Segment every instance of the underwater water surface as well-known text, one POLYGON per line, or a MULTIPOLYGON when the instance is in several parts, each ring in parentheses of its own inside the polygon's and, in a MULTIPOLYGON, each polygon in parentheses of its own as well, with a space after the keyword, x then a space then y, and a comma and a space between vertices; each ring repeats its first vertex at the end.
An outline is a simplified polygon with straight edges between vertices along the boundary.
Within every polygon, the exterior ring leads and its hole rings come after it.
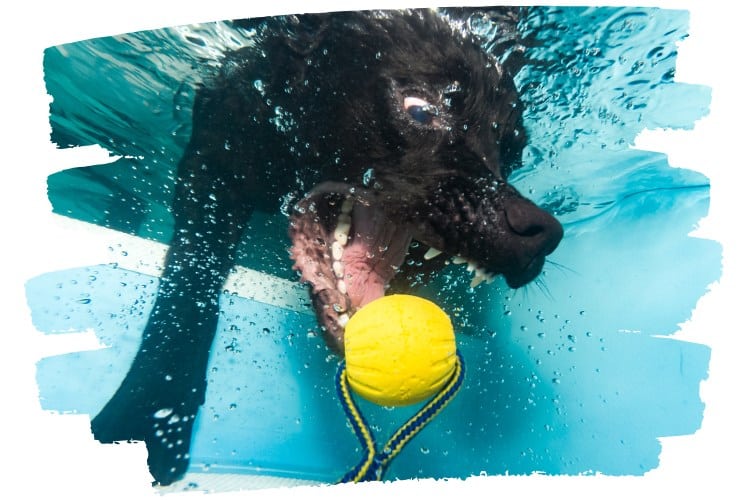
MULTIPOLYGON (((452 316, 467 369, 465 385, 446 410, 405 448, 389 469, 387 479, 533 473, 639 475, 659 466, 660 437, 691 434, 701 427, 703 408, 698 386, 707 376, 710 348, 669 338, 689 316, 708 285, 719 278, 721 250, 717 243, 688 236, 708 211, 710 188, 705 175, 669 165, 664 154, 631 148, 636 135, 646 128, 688 129, 709 110, 711 91, 704 86, 673 81, 678 42, 688 36, 689 16, 687 11, 631 8, 536 8, 531 9, 521 28, 536 40, 527 53, 531 62, 517 75, 529 137, 522 168, 509 179, 523 193, 558 216, 567 234, 538 283, 513 292, 501 280, 470 290, 468 272, 451 265, 435 281, 415 292, 433 299, 452 316)), ((113 264, 50 271, 29 281, 27 295, 36 328, 52 335, 91 328, 107 348, 46 358, 37 365, 42 408, 95 415, 119 384, 135 352, 157 290, 159 254, 171 236, 170 203, 176 165, 189 135, 193 89, 220 63, 222 51, 252 42, 254 32, 222 22, 113 36, 48 48, 44 58, 45 83, 53 99, 50 108, 51 140, 61 147, 100 144, 120 159, 108 164, 62 171, 49 177, 49 198, 55 213, 128 236, 113 252, 113 264)), ((315 319, 287 255, 286 218, 283 210, 273 214, 255 213, 250 227, 255 239, 240 249, 239 269, 228 281, 211 359, 207 400, 199 415, 191 454, 193 470, 278 475, 332 482, 361 458, 361 452, 336 398, 333 379, 337 363, 316 334, 315 319), (248 275, 261 285, 247 288, 248 275)), ((378 435, 386 436, 414 412, 414 408, 386 409, 363 405, 378 435)), ((487 38, 487 50, 499 50, 491 15, 475 14, 468 27, 487 38)))

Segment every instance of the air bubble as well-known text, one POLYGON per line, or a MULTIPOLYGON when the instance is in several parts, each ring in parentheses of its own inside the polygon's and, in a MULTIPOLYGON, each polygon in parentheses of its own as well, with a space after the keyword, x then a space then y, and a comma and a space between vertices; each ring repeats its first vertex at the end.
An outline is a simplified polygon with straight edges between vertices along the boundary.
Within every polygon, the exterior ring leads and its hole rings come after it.
POLYGON ((157 410, 154 414, 153 413, 154 418, 161 419, 165 418, 172 414, 173 410, 172 408, 165 408, 157 410))
POLYGON ((365 187, 370 187, 374 179, 374 169, 372 168, 368 168, 363 175, 363 177, 362 182, 365 187))

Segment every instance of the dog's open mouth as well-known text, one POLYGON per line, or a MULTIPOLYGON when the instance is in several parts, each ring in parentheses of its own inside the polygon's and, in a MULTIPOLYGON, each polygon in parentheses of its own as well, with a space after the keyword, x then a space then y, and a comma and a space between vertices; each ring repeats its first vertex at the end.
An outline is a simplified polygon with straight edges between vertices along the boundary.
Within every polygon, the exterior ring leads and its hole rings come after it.
POLYGON ((301 273, 301 280, 310 284, 313 303, 320 323, 326 331, 328 345, 338 352, 343 352, 343 328, 354 313, 368 303, 384 295, 388 284, 403 261, 412 237, 408 228, 388 220, 382 210, 361 196, 343 193, 322 192, 309 195, 296 206, 296 210, 291 218, 290 231, 292 242, 291 254, 294 261, 294 268, 301 273))
MULTIPOLYGON (((312 299, 319 322, 326 332, 326 341, 333 350, 339 353, 343 352, 344 327, 353 314, 370 302, 384 295, 390 283, 403 263, 415 236, 415 229, 407 220, 393 220, 366 190, 350 188, 342 189, 340 185, 326 185, 318 188, 297 204, 290 218, 291 256, 294 261, 294 269, 301 273, 301 280, 311 286, 312 299)), ((493 275, 461 257, 455 257, 454 262, 467 264, 469 270, 475 273, 472 286, 494 279, 493 275)), ((428 248, 422 257, 427 262, 442 253, 442 249, 428 248)))

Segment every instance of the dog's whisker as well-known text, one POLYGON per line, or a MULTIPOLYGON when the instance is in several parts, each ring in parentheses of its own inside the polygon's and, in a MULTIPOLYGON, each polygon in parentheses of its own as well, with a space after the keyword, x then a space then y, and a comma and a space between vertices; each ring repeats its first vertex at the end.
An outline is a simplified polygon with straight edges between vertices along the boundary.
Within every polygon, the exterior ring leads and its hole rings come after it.
POLYGON ((547 299, 551 301, 554 300, 554 296, 552 295, 551 291, 548 286, 543 279, 538 278, 534 280, 534 283, 547 299))
POLYGON ((552 261, 548 259, 547 258, 546 263, 549 267, 550 267, 573 274, 580 276, 580 273, 579 273, 573 269, 558 262, 552 261))

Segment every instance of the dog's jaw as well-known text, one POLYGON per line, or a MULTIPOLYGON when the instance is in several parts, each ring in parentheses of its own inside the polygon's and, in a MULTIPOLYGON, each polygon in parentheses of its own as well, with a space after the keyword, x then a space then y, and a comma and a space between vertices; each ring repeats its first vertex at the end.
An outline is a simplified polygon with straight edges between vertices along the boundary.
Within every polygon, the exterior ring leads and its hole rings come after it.
POLYGON ((510 288, 518 288, 533 280, 540 272, 546 258, 562 239, 562 227, 554 217, 519 195, 517 191, 501 180, 451 179, 426 200, 413 199, 407 189, 400 193, 385 193, 360 186, 330 182, 320 184, 296 204, 290 216, 291 257, 302 281, 310 284, 313 303, 320 324, 325 330, 327 343, 337 354, 343 351, 344 327, 353 314, 370 302, 384 295, 407 257, 435 270, 448 261, 466 265, 474 275, 471 287, 490 281, 501 274, 510 288), (412 242, 418 242, 419 251, 412 251, 412 242))
POLYGON ((296 270, 300 273, 302 281, 310 284, 314 306, 319 322, 325 330, 327 343, 337 353, 343 353, 344 328, 350 317, 366 304, 384 295, 390 282, 403 262, 413 237, 408 226, 389 219, 379 206, 367 198, 366 193, 317 192, 309 195, 296 206, 290 222, 290 234, 292 242, 290 253, 296 270))

